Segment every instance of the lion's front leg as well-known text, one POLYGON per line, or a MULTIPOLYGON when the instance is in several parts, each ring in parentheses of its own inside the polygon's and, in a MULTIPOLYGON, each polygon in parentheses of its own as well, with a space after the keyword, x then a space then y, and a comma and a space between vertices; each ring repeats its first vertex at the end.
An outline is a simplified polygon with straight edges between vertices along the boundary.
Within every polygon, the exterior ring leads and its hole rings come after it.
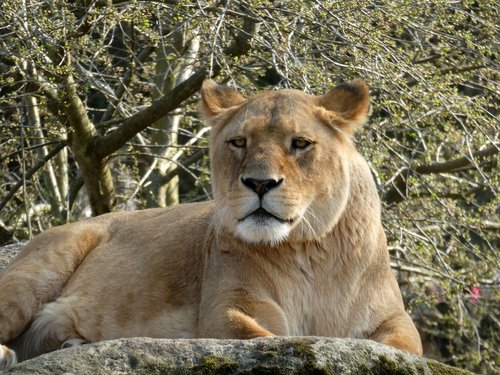
POLYGON ((401 311, 383 322, 369 338, 373 340, 396 348, 422 357, 423 351, 420 336, 413 322, 410 317, 405 311, 401 311))
POLYGON ((239 339, 250 339, 259 337, 287 335, 289 330, 286 318, 281 308, 275 303, 271 301, 240 301, 232 303, 223 303, 219 306, 212 306, 211 311, 200 312, 200 326, 199 333, 200 337, 216 338, 239 339))
POLYGON ((227 320, 225 325, 228 330, 229 335, 233 338, 246 339, 250 339, 258 337, 274 336, 276 335, 269 330, 260 325, 255 319, 248 315, 243 312, 236 309, 231 309, 226 312, 226 316, 227 320))

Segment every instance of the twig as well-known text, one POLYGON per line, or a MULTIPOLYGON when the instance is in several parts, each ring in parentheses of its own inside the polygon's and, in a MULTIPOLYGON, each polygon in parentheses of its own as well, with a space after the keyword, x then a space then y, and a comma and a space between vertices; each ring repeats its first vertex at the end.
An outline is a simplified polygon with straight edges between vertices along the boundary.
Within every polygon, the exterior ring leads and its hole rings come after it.
MULTIPOLYGON (((51 151, 40 160, 29 170, 24 174, 24 179, 29 179, 53 157, 62 149, 67 146, 66 141, 61 142, 51 151)), ((3 208, 8 202, 15 194, 23 184, 23 179, 19 180, 11 189, 7 195, 0 201, 0 210, 4 209, 3 208)))
POLYGON ((406 167, 399 170, 395 177, 391 178, 392 188, 386 192, 383 198, 384 201, 389 204, 398 203, 404 200, 407 196, 407 186, 408 176, 413 173, 422 174, 432 174, 457 172, 467 167, 470 167, 474 165, 472 158, 481 158, 496 155, 500 150, 499 145, 494 145, 488 148, 471 153, 471 158, 467 157, 463 157, 458 159, 450 160, 446 162, 418 166, 414 168, 406 167))
MULTIPOLYGON (((205 66, 194 73, 187 79, 179 84, 161 98, 153 102, 149 107, 138 113, 123 121, 122 125, 115 130, 101 137, 97 136, 89 146, 88 153, 93 155, 95 159, 103 159, 115 152, 120 148, 136 134, 157 121, 171 111, 177 108, 186 99, 190 97, 201 87, 202 83, 208 76, 208 71, 205 66)), ((250 42, 259 27, 255 23, 245 20, 243 28, 239 34, 234 39, 233 43, 224 50, 224 54, 231 57, 235 57, 243 55, 250 51, 251 47, 250 42)), ((221 70, 221 64, 215 64, 213 68, 213 75, 218 75, 221 70)))

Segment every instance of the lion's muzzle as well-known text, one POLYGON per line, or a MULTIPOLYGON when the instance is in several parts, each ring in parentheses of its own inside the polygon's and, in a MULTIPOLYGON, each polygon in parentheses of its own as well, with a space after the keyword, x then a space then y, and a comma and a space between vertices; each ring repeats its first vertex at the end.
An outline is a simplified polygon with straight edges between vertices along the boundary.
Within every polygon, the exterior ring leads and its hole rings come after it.
POLYGON ((283 178, 278 179, 280 180, 270 179, 265 179, 243 178, 242 176, 241 181, 244 186, 255 192, 259 196, 260 200, 266 193, 282 184, 283 178))

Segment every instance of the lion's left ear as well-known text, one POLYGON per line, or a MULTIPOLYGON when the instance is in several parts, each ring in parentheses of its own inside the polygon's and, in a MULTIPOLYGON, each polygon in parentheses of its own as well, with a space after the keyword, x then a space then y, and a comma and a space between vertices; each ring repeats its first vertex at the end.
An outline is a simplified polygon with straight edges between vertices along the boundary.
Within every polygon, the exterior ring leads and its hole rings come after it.
POLYGON ((366 120, 370 104, 368 87, 362 79, 357 79, 346 83, 343 83, 334 88, 326 94, 317 98, 317 104, 329 112, 333 112, 331 117, 342 130, 346 130, 351 134, 354 132, 355 128, 361 124, 366 120))
POLYGON ((213 124, 215 117, 223 113, 229 109, 236 106, 245 100, 238 92, 227 86, 217 84, 214 80, 205 80, 202 85, 201 90, 200 111, 202 115, 209 123, 213 124))

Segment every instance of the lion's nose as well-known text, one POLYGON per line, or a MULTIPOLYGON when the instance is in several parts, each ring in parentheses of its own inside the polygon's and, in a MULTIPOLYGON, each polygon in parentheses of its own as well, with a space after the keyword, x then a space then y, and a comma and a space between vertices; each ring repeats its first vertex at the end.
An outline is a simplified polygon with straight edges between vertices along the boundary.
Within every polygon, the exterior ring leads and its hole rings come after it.
POLYGON ((245 178, 241 178, 242 183, 247 187, 256 193, 261 198, 268 192, 273 189, 279 186, 283 182, 283 178, 278 180, 272 179, 263 179, 245 178))

